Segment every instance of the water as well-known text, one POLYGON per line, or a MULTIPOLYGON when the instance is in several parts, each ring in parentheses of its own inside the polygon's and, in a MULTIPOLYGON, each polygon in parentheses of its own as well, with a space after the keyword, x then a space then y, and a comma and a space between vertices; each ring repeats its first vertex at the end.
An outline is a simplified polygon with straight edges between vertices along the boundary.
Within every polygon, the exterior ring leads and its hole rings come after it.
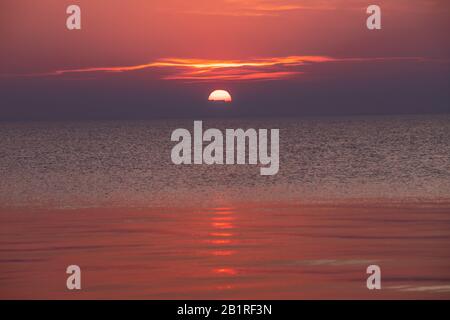
POLYGON ((193 129, 193 120, 175 120, 128 122, 34 123, 1 123, 0 129, 0 298, 86 298, 191 299, 364 298, 450 298, 450 116, 399 116, 314 119, 206 120, 203 128, 280 128, 280 172, 274 176, 260 176, 259 166, 174 166, 170 160, 170 133, 177 128, 193 129), (66 289, 66 266, 77 263, 82 269, 82 292, 74 293, 66 289), (373 292, 366 289, 366 267, 377 263, 382 269, 382 291, 373 292))
POLYGON ((0 123, 0 203, 4 206, 30 205, 34 206, 47 205, 67 207, 120 206, 147 207, 171 202, 206 201, 214 194, 220 194, 239 201, 279 200, 286 199, 311 202, 383 199, 415 201, 448 199, 450 194, 450 116, 409 117, 392 117, 313 119, 225 120, 205 120, 203 128, 280 128, 280 172, 273 177, 259 176, 259 166, 194 166, 176 166, 171 163, 170 152, 175 143, 170 142, 171 132, 177 128, 186 128, 193 132, 193 121, 101 122, 61 123, 0 123))

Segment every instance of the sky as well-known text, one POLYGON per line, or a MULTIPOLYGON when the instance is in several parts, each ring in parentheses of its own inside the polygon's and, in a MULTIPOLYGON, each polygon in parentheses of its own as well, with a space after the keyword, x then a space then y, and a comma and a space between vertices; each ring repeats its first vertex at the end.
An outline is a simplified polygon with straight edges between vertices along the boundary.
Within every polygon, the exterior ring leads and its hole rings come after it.
POLYGON ((450 46, 448 38, 450 2, 446 0, 308 0, 125 0, 1 0, 0 8, 0 120, 57 119, 150 119, 164 117, 267 116, 321 116, 359 114, 436 113, 450 112, 450 46), (367 8, 372 3, 382 8, 382 30, 371 31, 366 28, 367 8), (82 29, 69 31, 66 27, 66 8, 72 4, 80 5, 82 29), (219 107, 207 102, 208 94, 215 89, 227 89, 233 97, 233 104, 219 107))

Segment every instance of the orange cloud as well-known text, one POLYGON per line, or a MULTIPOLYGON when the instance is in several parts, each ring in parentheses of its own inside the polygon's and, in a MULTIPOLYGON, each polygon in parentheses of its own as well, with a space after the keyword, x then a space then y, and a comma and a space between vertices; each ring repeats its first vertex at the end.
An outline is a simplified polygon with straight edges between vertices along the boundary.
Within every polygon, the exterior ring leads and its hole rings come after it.
POLYGON ((184 12, 193 14, 212 15, 241 16, 268 16, 277 15, 280 13, 303 9, 306 9, 307 7, 297 2, 285 0, 269 1, 271 0, 223 0, 222 6, 218 7, 217 4, 215 6, 192 9, 185 10, 184 12))
POLYGON ((207 81, 221 80, 225 81, 236 80, 273 80, 289 78, 302 73, 301 71, 292 69, 306 64, 336 61, 334 58, 323 56, 288 56, 286 57, 276 57, 260 59, 242 60, 217 60, 195 59, 170 58, 157 60, 149 63, 131 66, 93 67, 73 69, 64 69, 42 74, 34 74, 34 76, 59 76, 68 74, 101 72, 102 73, 119 73, 137 71, 147 69, 158 68, 166 70, 168 74, 162 77, 166 80, 207 81))
POLYGON ((370 58, 336 58, 325 56, 288 56, 284 57, 276 57, 241 60, 211 60, 203 59, 171 58, 159 59, 155 61, 144 64, 128 66, 96 67, 92 67, 73 69, 64 69, 42 74, 33 74, 28 76, 59 76, 84 73, 118 73, 133 72, 157 68, 163 70, 161 78, 164 80, 199 81, 263 81, 288 79, 303 74, 302 67, 313 64, 337 62, 357 63, 366 62, 377 62, 403 60, 408 61, 424 61, 429 59, 417 57, 392 57, 370 58))
MULTIPOLYGON (((189 2, 174 0, 169 0, 167 4, 163 5, 160 9, 174 12, 174 11, 192 14, 230 16, 251 16, 255 17, 266 16, 278 16, 284 13, 303 10, 316 10, 320 11, 327 10, 362 10, 368 7, 369 3, 365 0, 219 0, 204 2, 189 2)), ((443 3, 448 0, 378 0, 377 4, 386 9, 398 9, 403 11, 412 9, 423 10, 432 7, 439 3, 443 3)))

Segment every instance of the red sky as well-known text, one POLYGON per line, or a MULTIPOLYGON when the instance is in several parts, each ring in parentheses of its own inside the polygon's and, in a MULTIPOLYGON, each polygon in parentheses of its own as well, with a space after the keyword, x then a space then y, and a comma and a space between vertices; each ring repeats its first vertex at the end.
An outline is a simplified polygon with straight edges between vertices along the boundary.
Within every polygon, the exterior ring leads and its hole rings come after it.
POLYGON ((80 80, 101 76, 111 79, 118 73, 139 73, 139 77, 132 82, 141 86, 143 71, 147 81, 159 81, 158 87, 165 82, 212 82, 217 84, 269 80, 291 81, 286 86, 293 85, 292 81, 332 77, 344 81, 373 64, 377 64, 376 70, 397 71, 390 77, 422 78, 435 77, 434 81, 441 83, 443 78, 448 80, 448 63, 450 56, 450 48, 448 39, 450 2, 446 0, 381 0, 375 2, 382 7, 382 31, 369 31, 366 27, 366 7, 374 2, 366 0, 208 0, 130 0, 126 1, 112 0, 2 0, 0 14, 0 82, 13 82, 25 90, 31 79, 18 79, 23 76, 69 78, 80 80), (82 31, 68 31, 66 27, 66 7, 72 4, 80 5, 82 12, 82 31), (438 74, 441 69, 446 69, 446 74, 438 74), (345 65, 345 72, 336 63, 345 65))
POLYGON ((51 0, 2 0, 2 11, 1 34, 2 43, 0 72, 5 73, 45 71, 69 68, 143 64, 162 58, 239 59, 314 55, 340 57, 382 57, 405 56, 448 57, 449 2, 445 0, 401 0, 377 1, 383 10, 383 32, 369 32, 365 27, 366 7, 373 2, 365 0, 192 0, 132 0, 126 1, 108 0, 71 1, 51 0), (65 29, 66 7, 70 4, 78 4, 82 10, 82 31, 69 31, 65 29))

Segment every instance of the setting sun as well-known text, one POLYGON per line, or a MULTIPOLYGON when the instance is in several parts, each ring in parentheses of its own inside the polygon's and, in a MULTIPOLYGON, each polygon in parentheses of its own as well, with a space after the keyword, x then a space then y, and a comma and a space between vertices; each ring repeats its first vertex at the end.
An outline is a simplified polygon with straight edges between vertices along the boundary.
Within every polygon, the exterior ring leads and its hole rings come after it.
POLYGON ((231 102, 232 102, 232 98, 230 94, 227 91, 223 90, 214 90, 209 96, 208 100, 211 101, 231 102))

